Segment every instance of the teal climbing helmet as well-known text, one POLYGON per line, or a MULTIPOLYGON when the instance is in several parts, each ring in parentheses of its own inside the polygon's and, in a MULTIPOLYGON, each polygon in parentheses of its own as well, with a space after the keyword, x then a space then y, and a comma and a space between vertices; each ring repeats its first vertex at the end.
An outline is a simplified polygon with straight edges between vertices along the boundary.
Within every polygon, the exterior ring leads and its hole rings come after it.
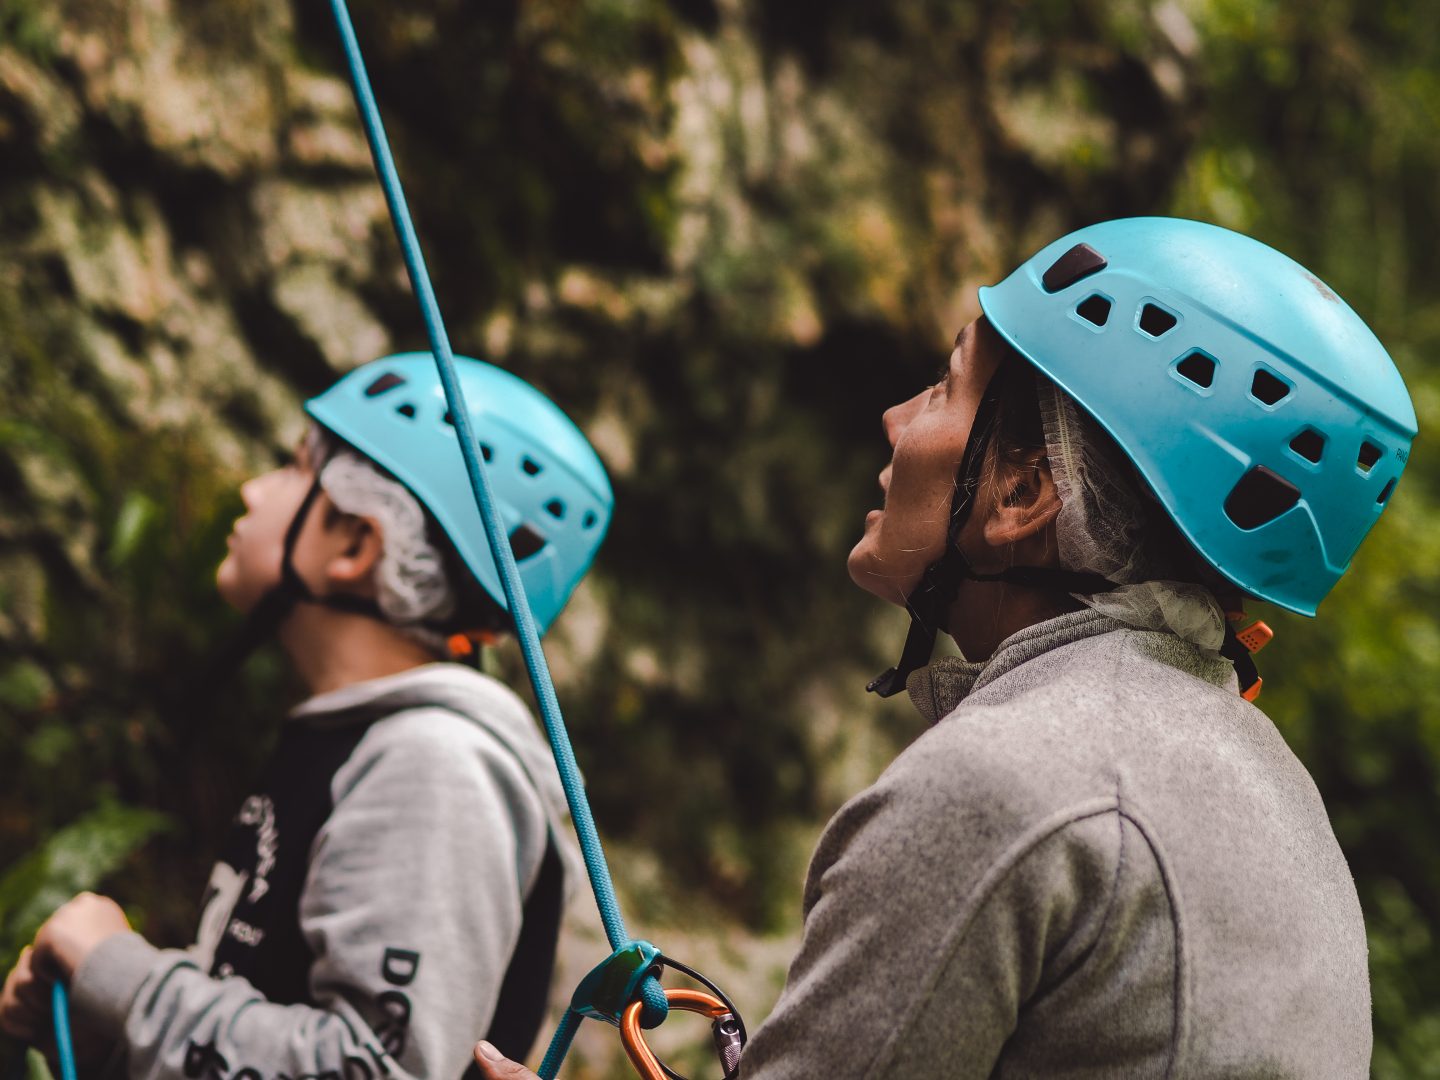
MULTIPOLYGON (((477 359, 455 356, 456 370, 492 488, 540 634, 546 631, 588 569, 609 526, 614 494, 602 462, 579 428, 545 395, 515 375, 477 359)), ((315 421, 389 471, 415 495, 438 522, 477 581, 503 610, 508 606, 469 482, 434 359, 429 353, 406 353, 379 359, 355 369, 304 407, 315 421)))
POLYGON ((1074 232, 1048 245, 998 285, 980 289, 981 308, 1002 337, 1095 417, 1123 449, 1188 540, 1220 573, 1249 594, 1309 616, 1348 567, 1356 550, 1393 494, 1417 431, 1416 415, 1402 378, 1383 346, 1356 313, 1314 274, 1257 240, 1211 225, 1179 219, 1137 218, 1100 223, 1074 232))

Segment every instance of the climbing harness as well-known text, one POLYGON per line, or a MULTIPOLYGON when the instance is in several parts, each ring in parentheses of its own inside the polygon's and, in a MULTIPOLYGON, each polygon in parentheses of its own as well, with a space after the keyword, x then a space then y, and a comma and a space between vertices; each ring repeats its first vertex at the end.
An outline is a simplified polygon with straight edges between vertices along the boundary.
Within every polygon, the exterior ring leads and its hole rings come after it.
MULTIPOLYGON (((508 538, 501 523, 456 372, 452 351, 383 127, 346 1, 330 0, 360 115, 409 276, 419 304, 470 482, 545 728, 558 768, 592 888, 612 953, 581 982, 550 1044, 539 1071, 542 1080, 553 1080, 583 1019, 588 1016, 621 1026, 623 1013, 634 1018, 641 1027, 655 1027, 667 1016, 671 994, 687 1008, 694 1006, 689 991, 663 990, 657 978, 664 965, 686 970, 662 958, 653 945, 628 937, 615 891, 539 639, 539 634, 508 538)), ((638 1032, 626 1041, 627 1049, 648 1049, 638 1032)), ((730 1008, 739 1034, 743 1037, 743 1026, 730 1008)))

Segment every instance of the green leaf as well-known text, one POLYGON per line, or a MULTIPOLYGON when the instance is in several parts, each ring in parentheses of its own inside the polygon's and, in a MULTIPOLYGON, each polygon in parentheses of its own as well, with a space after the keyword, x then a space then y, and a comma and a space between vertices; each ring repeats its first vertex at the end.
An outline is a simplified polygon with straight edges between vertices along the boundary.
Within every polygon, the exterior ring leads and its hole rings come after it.
POLYGON ((151 527, 159 518, 160 507, 148 496, 140 492, 132 492, 126 496, 117 517, 107 557, 109 564, 114 568, 122 568, 130 562, 141 547, 151 527))
POLYGON ((30 712, 38 709, 54 691, 54 684, 47 672, 32 660, 20 659, 0 670, 0 706, 20 712, 30 712))
POLYGON ((53 911, 80 892, 95 889, 152 835, 171 826, 167 816, 151 810, 129 807, 107 800, 77 821, 59 830, 41 847, 0 877, 0 955, 13 956, 33 935, 53 911))

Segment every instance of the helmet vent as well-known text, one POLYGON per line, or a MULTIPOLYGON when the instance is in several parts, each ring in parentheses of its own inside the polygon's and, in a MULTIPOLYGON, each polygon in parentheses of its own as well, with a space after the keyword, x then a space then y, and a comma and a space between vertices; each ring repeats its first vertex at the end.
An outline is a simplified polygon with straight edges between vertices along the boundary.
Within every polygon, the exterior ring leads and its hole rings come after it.
POLYGON ((594 511, 587 511, 583 517, 582 522, 582 528, 587 529, 593 528, 597 522, 597 516, 594 511))
POLYGON ((1186 380, 1202 388, 1208 389, 1212 386, 1217 365, 1214 359, 1197 350, 1183 357, 1176 367, 1176 373, 1186 380))
POLYGON ((408 402, 397 406, 395 411, 408 419, 413 419, 416 414, 416 409, 413 404, 408 402))
POLYGON ((1379 495, 1376 501, 1377 505, 1383 505, 1388 499, 1395 486, 1396 480, 1392 477, 1387 483, 1379 495))
POLYGON ((1089 297, 1077 306, 1076 313, 1082 318, 1096 326, 1104 326, 1108 319, 1112 306, 1111 300, 1098 294, 1089 297))
POLYGON ((535 476, 541 473, 542 469, 541 465, 528 456, 524 456, 521 460, 521 469, 528 475, 535 476))
POLYGON ((492 460, 493 454, 491 447, 484 443, 480 444, 480 448, 484 461, 488 463, 492 460))
POLYGON ((406 381, 403 377, 393 372, 387 372, 382 374, 369 384, 364 391, 366 397, 375 397, 397 386, 403 385, 406 381))
POLYGON ((1382 448, 1366 440, 1361 445, 1357 459, 1357 468, 1363 473, 1368 474, 1381 457, 1383 453, 1382 448))
POLYGON ((1080 243, 1067 250, 1042 276, 1042 285, 1048 293, 1054 293, 1071 285, 1107 267, 1107 260, 1088 244, 1080 243))
POLYGON ((1322 458, 1326 438, 1319 432, 1309 427, 1295 436, 1289 443, 1290 449, 1302 458, 1313 464, 1319 464, 1322 458))
POLYGON ((1250 392, 1253 397, 1264 405, 1273 406, 1283 400, 1290 394, 1292 386, 1264 368, 1259 368, 1255 371, 1250 392))
POLYGON ((1138 325, 1140 330, 1151 337, 1159 338, 1176 326, 1178 322, 1178 317, 1155 303, 1146 303, 1142 308, 1139 316, 1138 325))
POLYGON ((1224 505, 1225 513, 1236 526, 1243 530, 1253 530, 1280 516, 1297 503, 1300 495, 1299 489, 1264 466, 1256 466, 1247 472, 1233 488, 1224 505))
POLYGON ((565 512, 565 506, 562 500, 557 498, 551 500, 545 504, 545 508, 550 515, 557 519, 563 519, 565 512))
POLYGON ((517 562, 523 561, 533 556, 542 550, 546 545, 546 540, 542 535, 527 525, 522 523, 512 531, 509 538, 513 554, 517 562))
POLYGON ((447 410, 442 417, 444 423, 450 426, 454 426, 454 419, 451 412, 447 410))

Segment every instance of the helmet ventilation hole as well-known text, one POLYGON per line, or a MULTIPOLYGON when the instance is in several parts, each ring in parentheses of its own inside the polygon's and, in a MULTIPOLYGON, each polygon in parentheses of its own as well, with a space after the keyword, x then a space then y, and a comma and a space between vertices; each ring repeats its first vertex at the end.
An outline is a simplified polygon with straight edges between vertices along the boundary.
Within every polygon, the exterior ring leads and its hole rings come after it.
POLYGON ((542 535, 527 525, 522 523, 512 531, 509 538, 512 551, 517 562, 523 561, 535 555, 546 546, 546 540, 542 535))
POLYGON ((597 516, 594 511, 587 511, 584 515, 582 521, 582 528, 587 529, 594 527, 597 521, 597 516))
POLYGON ((1146 334, 1155 338, 1159 338, 1176 326, 1178 322, 1178 317, 1155 303, 1146 303, 1141 309, 1138 322, 1139 329, 1146 334))
POLYGON ((491 447, 484 443, 480 444, 480 448, 484 461, 488 463, 492 460, 493 454, 491 447))
POLYGON ((1112 306, 1111 301, 1107 298, 1095 293, 1079 304, 1076 309, 1076 313, 1082 318, 1096 326, 1104 326, 1108 319, 1112 306))
POLYGON ((1042 285, 1048 293, 1054 293, 1107 267, 1107 260, 1089 244, 1079 243, 1070 248, 1045 271, 1042 277, 1042 285))
POLYGON ((1202 388, 1209 389, 1212 385, 1217 364, 1214 359, 1197 350, 1183 357, 1176 366, 1176 373, 1186 380, 1202 388))
POLYGON ((1295 436, 1289 443, 1289 448, 1302 458, 1313 464, 1319 464, 1322 458, 1325 442, 1325 437, 1315 429, 1307 428, 1295 436))
POLYGON ((403 385, 406 381, 403 377, 393 372, 387 372, 382 374, 369 384, 364 391, 366 397, 375 397, 397 386, 403 385))
POLYGON ((444 423, 450 426, 454 426, 454 419, 451 412, 447 410, 442 417, 444 423))
POLYGON ((1382 448, 1366 440, 1361 445, 1357 459, 1357 468, 1363 473, 1368 474, 1373 467, 1379 460, 1383 453, 1382 448))
POLYGON ((1236 526, 1243 530, 1253 530, 1280 516, 1296 504, 1300 495, 1299 489, 1264 466, 1256 466, 1247 472, 1233 488, 1224 505, 1224 512, 1236 526))
POLYGON ((1386 484, 1379 495, 1376 500, 1377 505, 1383 505, 1388 499, 1395 486, 1396 480, 1392 477, 1386 484))
POLYGON ((1284 399, 1290 394, 1292 387, 1288 383, 1264 368, 1257 368, 1254 375, 1250 392, 1255 399, 1267 406, 1274 406, 1284 399))
POLYGON ((521 458, 521 468, 527 475, 534 476, 538 475, 542 470, 542 466, 527 455, 521 458))
POLYGON ((416 409, 413 404, 408 402, 397 406, 395 411, 408 419, 413 419, 416 414, 416 409))
POLYGON ((545 508, 555 519, 563 519, 565 512, 565 506, 562 500, 557 498, 551 500, 545 504, 545 508))

